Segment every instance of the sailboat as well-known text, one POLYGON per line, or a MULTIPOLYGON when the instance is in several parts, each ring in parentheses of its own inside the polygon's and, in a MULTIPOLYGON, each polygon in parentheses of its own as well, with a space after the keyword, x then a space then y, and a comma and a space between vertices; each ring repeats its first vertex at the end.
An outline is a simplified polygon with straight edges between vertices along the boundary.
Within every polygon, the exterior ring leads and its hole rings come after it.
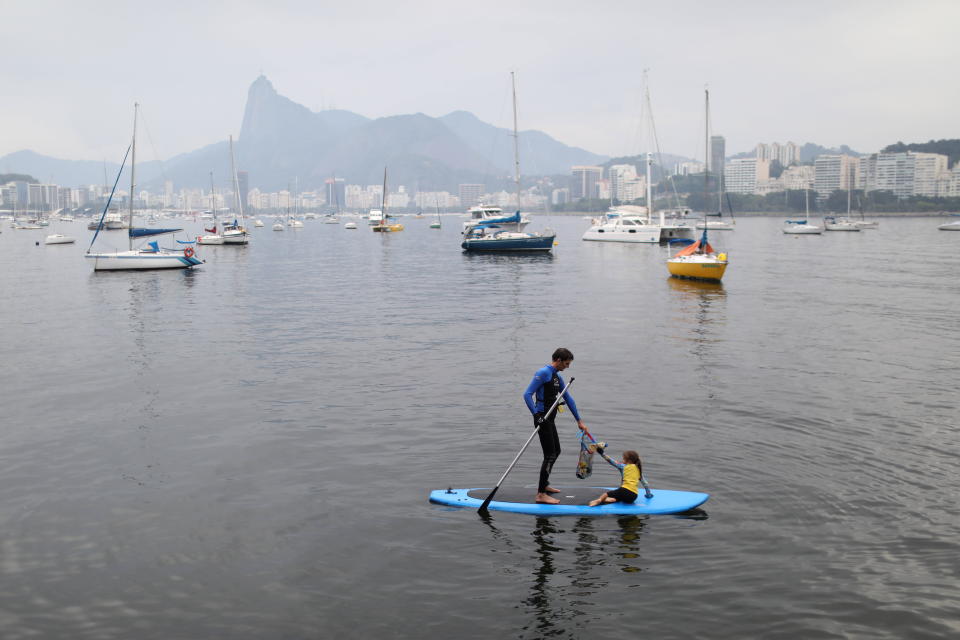
MULTIPOLYGON (((721 160, 721 165, 717 171, 717 190, 718 204, 716 213, 710 213, 706 212, 706 206, 703 220, 698 221, 695 226, 698 229, 723 230, 734 230, 735 221, 730 209, 731 215, 729 220, 723 220, 723 168, 721 160), (710 220, 711 217, 716 219, 710 220)), ((707 175, 707 160, 709 156, 709 142, 708 142, 705 148, 705 159, 704 166, 705 178, 707 175)), ((709 105, 708 103, 707 108, 706 136, 709 141, 710 132, 709 113, 709 105)), ((707 102, 709 102, 709 96, 707 96, 707 102)))
MULTIPOLYGON (((681 222, 667 224, 664 210, 659 212, 659 221, 654 221, 652 178, 653 156, 652 152, 646 152, 646 206, 622 205, 610 209, 604 216, 591 219, 591 226, 583 233, 582 240, 588 241, 640 243, 693 242, 696 231, 693 227, 681 222)), ((653 128, 652 111, 649 89, 649 84, 645 82, 645 101, 651 128, 653 128)))
POLYGON ((198 245, 224 245, 224 240, 223 236, 217 233, 217 217, 216 196, 213 178, 213 171, 210 172, 211 186, 211 209, 214 223, 212 228, 208 229, 204 227, 204 231, 209 235, 198 236, 196 240, 198 245))
MULTIPOLYGON (((708 241, 708 228, 704 226, 700 240, 683 248, 671 258, 667 260, 667 266, 671 276, 691 279, 713 281, 720 281, 724 274, 728 263, 726 253, 717 254, 708 241)), ((709 91, 705 89, 707 118, 709 122, 709 91)), ((705 171, 705 184, 706 186, 708 177, 705 171)), ((707 136, 707 146, 709 143, 709 136, 707 136)))
MULTIPOLYGON (((542 251, 551 251, 557 234, 551 229, 536 233, 501 228, 496 222, 480 222, 466 226, 461 247, 466 252, 500 251, 519 252, 542 251)), ((513 115, 515 170, 515 184, 518 209, 514 217, 518 222, 523 219, 519 210, 521 194, 516 92, 515 85, 515 74, 511 71, 511 78, 513 102, 513 115)))
POLYGON ((441 229, 441 222, 439 202, 437 199, 436 204, 436 210, 437 212, 436 221, 431 223, 428 228, 435 229, 441 229))
MULTIPOLYGON (((135 191, 136 132, 138 104, 134 104, 134 120, 132 141, 125 155, 112 190, 105 206, 96 230, 84 258, 93 260, 94 270, 132 270, 177 269, 191 268, 204 262, 195 256, 194 249, 190 246, 180 249, 161 248, 157 241, 150 241, 144 246, 134 248, 134 240, 154 236, 174 233, 183 229, 138 229, 133 227, 133 195, 135 191), (103 227, 103 220, 106 216, 128 155, 130 159, 131 175, 129 206, 127 223, 128 251, 121 251, 93 253, 91 250, 103 227)), ((192 245, 192 241, 177 241, 182 244, 192 245)))
POLYGON ((852 174, 847 186, 847 212, 846 216, 836 217, 838 216, 828 216, 824 218, 824 227, 826 231, 835 231, 858 232, 861 228, 850 216, 851 212, 852 174))
POLYGON ((809 189, 804 189, 805 193, 805 217, 801 220, 793 220, 789 219, 785 221, 785 225, 782 230, 786 234, 822 234, 823 228, 809 222, 809 189))
POLYGON ((244 219, 243 202, 240 196, 238 174, 235 166, 232 134, 229 139, 231 162, 231 167, 232 179, 234 187, 234 195, 237 208, 239 212, 239 221, 235 218, 232 224, 224 224, 222 233, 224 240, 224 244, 237 245, 247 245, 250 240, 250 236, 244 225, 244 219))
MULTIPOLYGON (((859 220, 853 220, 861 229, 876 229, 879 225, 879 221, 873 220, 869 221, 865 219, 864 212, 863 203, 860 197, 858 195, 859 220)), ((866 192, 864 186, 864 198, 866 192)))
MULTIPOLYGON (((382 208, 380 212, 380 217, 379 221, 371 226, 372 231, 381 233, 403 231, 405 227, 401 224, 390 224, 387 212, 387 169, 385 166, 384 173, 384 178, 382 196, 382 208)), ((373 220, 374 211, 371 211, 371 220, 373 220)))

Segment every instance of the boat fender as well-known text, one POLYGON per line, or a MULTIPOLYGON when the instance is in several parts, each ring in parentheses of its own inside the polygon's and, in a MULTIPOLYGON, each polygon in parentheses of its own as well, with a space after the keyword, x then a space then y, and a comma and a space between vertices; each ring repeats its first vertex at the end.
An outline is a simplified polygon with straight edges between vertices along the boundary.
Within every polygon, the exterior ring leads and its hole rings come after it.
POLYGON ((194 253, 194 251, 192 247, 188 247, 184 249, 184 256, 188 258, 189 258, 193 257, 194 253))
POLYGON ((725 253, 721 253, 718 255, 718 259, 721 261, 725 261, 727 260, 727 256, 725 253))

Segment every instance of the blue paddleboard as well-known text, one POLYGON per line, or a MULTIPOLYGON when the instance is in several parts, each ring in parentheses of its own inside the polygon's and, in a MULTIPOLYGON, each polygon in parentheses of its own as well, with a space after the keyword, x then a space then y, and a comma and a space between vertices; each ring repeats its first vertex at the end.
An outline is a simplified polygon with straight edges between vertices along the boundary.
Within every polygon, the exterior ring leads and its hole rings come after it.
MULTIPOLYGON (((560 493, 552 495, 562 502, 558 504, 541 504, 534 502, 535 489, 501 487, 488 506, 489 510, 504 511, 544 516, 557 515, 622 515, 675 514, 692 510, 707 501, 709 494, 695 492, 655 489, 651 490, 653 497, 648 499, 641 494, 633 504, 611 503, 590 508, 587 503, 613 487, 590 487, 560 488, 560 493)), ((449 506, 478 509, 493 488, 433 490, 430 495, 430 502, 449 506)))

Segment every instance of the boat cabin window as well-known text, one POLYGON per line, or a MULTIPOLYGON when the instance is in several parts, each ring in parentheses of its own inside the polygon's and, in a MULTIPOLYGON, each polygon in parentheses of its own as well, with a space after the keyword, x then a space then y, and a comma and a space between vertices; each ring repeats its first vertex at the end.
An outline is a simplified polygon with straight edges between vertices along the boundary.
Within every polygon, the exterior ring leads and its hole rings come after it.
POLYGON ((624 219, 624 220, 621 221, 624 226, 634 226, 635 223, 633 221, 624 219))

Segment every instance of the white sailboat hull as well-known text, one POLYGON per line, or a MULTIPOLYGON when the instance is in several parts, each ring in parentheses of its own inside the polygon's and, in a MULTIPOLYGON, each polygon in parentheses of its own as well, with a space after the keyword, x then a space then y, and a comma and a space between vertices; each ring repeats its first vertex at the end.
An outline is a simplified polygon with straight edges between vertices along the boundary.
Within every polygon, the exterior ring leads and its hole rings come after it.
POLYGON ((592 226, 582 235, 582 240, 587 241, 638 243, 659 243, 677 239, 688 240, 695 240, 694 228, 683 225, 636 224, 631 226, 627 226, 613 222, 592 226))
POLYGON ((246 231, 224 231, 223 236, 224 244, 249 244, 249 236, 246 231))
POLYGON ((187 257, 181 252, 172 252, 162 251, 158 253, 133 250, 111 253, 88 253, 85 257, 93 261, 95 271, 120 270, 145 270, 168 269, 180 269, 191 268, 203 262, 194 256, 187 257))
POLYGON ((817 234, 818 235, 823 233, 823 228, 816 225, 804 223, 806 224, 789 224, 783 228, 783 233, 788 234, 800 235, 804 234, 809 235, 817 234))

